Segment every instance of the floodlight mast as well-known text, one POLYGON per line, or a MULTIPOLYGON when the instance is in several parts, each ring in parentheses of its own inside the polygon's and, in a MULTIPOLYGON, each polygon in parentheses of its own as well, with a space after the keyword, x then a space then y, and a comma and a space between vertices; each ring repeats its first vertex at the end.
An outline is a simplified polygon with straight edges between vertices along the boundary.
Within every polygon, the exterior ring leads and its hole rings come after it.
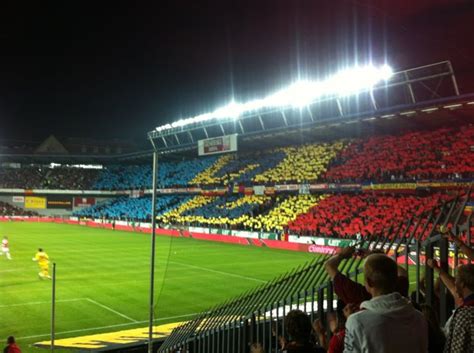
POLYGON ((155 275, 155 270, 156 226, 156 202, 157 188, 158 158, 158 154, 156 146, 152 138, 149 138, 153 148, 153 164, 152 171, 153 169, 152 180, 152 194, 151 225, 152 229, 151 234, 151 243, 150 266, 150 286, 149 309, 149 321, 148 344, 148 353, 153 353, 153 333, 154 315, 155 305, 154 292, 155 283, 154 279, 155 275))

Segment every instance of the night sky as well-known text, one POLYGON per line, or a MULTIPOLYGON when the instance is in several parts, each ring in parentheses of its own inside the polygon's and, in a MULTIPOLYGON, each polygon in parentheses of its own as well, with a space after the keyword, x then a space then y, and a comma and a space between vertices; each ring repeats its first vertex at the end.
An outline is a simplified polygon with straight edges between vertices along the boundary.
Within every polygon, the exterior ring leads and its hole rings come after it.
POLYGON ((144 139, 146 132, 161 124, 212 110, 234 97, 237 101, 263 96, 300 77, 316 78, 325 76, 341 67, 371 60, 375 63, 387 62, 397 70, 448 59, 452 60, 462 93, 474 92, 474 2, 465 0, 387 1, 376 0, 250 1, 153 1, 95 2, 69 1, 12 2, 10 6, 3 1, 0 10, 0 139, 38 141, 52 134, 61 137, 76 137, 144 139))

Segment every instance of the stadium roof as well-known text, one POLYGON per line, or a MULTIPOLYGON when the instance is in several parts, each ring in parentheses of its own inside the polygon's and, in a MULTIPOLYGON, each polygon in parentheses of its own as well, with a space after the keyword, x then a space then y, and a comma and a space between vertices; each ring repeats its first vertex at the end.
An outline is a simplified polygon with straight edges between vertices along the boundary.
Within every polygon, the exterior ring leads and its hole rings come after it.
MULTIPOLYGON (((357 122, 391 118, 397 115, 411 116, 428 109, 440 110, 447 106, 450 111, 458 106, 450 107, 448 102, 458 101, 470 102, 471 96, 460 96, 453 69, 449 61, 445 61, 397 72, 384 81, 376 80, 378 84, 365 86, 358 92, 351 91, 349 95, 339 95, 336 89, 330 95, 308 94, 311 99, 296 107, 283 97, 281 106, 260 106, 257 110, 245 112, 240 117, 219 115, 223 112, 228 112, 228 107, 217 112, 220 114, 211 114, 201 117, 182 120, 176 123, 163 126, 148 133, 149 138, 157 149, 161 152, 194 149, 197 140, 237 133, 241 139, 249 140, 266 136, 287 136, 292 131, 321 129, 326 127, 357 122)), ((308 93, 303 91, 296 95, 297 99, 308 93)), ((270 99, 273 104, 273 94, 270 99)))

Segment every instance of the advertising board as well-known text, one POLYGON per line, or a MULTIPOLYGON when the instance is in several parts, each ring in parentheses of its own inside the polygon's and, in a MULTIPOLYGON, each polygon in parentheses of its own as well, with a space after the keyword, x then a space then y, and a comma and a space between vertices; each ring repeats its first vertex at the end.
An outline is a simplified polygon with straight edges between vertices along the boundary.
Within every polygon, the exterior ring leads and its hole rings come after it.
POLYGON ((32 209, 46 209, 46 197, 26 196, 24 201, 25 203, 25 208, 32 209))

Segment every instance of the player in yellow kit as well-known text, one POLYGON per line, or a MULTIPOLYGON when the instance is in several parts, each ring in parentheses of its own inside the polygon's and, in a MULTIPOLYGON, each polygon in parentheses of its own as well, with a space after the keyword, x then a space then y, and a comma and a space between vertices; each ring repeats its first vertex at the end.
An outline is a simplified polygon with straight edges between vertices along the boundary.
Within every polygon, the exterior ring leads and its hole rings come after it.
POLYGON ((32 260, 38 262, 39 268, 40 268, 40 272, 38 274, 41 280, 42 279, 51 279, 51 276, 49 276, 49 256, 42 250, 44 249, 39 248, 38 251, 35 256, 32 260))

